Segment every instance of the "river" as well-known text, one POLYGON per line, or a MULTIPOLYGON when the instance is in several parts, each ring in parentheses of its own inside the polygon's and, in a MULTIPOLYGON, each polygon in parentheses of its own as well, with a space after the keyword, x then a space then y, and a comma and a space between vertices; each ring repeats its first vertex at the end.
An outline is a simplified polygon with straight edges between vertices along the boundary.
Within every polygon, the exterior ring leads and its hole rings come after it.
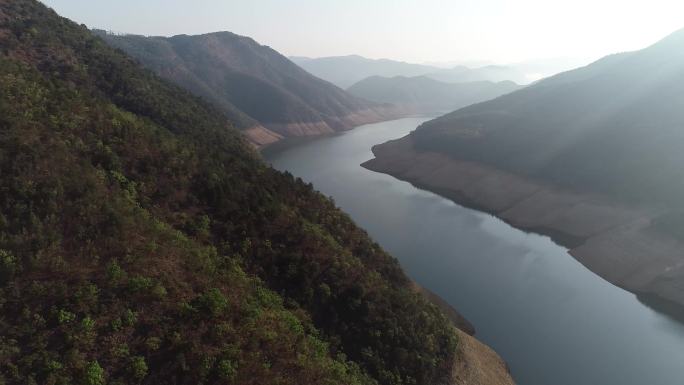
POLYGON ((265 157, 275 168, 288 171, 314 184, 317 189, 329 196, 380 244, 398 259, 409 276, 444 298, 475 325, 478 338, 495 349, 509 365, 514 378, 519 385, 684 385, 684 325, 644 305, 634 295, 607 282, 587 269, 568 254, 566 249, 553 243, 548 237, 525 233, 488 214, 465 208, 435 194, 418 189, 407 183, 360 167, 361 163, 372 158, 371 146, 404 136, 426 119, 409 118, 363 126, 342 134, 309 140, 267 151, 265 157))

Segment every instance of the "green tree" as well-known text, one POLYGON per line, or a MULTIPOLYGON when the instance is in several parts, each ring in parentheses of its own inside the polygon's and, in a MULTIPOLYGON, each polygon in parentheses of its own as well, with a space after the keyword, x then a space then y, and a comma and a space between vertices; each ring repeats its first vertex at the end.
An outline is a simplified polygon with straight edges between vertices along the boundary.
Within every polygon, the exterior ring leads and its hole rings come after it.
POLYGON ((145 360, 142 356, 134 356, 131 360, 130 366, 131 374, 135 379, 140 380, 147 376, 148 372, 148 368, 147 364, 145 360))
POLYGON ((85 368, 84 377, 84 385, 105 385, 105 374, 103 369, 100 365, 97 360, 95 360, 88 363, 85 368))

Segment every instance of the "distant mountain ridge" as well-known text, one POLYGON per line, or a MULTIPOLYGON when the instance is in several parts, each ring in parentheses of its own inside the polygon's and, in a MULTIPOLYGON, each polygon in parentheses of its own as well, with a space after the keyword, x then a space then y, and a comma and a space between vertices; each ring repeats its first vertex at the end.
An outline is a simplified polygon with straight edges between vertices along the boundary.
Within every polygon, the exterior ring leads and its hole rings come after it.
POLYGON ((361 80, 371 76, 382 76, 386 77, 401 76, 418 76, 439 70, 439 68, 419 64, 415 64, 385 59, 373 60, 357 55, 350 55, 346 56, 341 56, 317 58, 304 58, 292 57, 291 59, 298 65, 313 75, 326 80, 344 89, 346 89, 361 80))
POLYGON ((448 83, 435 80, 425 76, 410 77, 398 76, 390 78, 377 76, 372 76, 356 83, 348 89, 348 93, 376 102, 389 103, 399 106, 404 110, 419 113, 429 114, 450 111, 475 103, 486 101, 521 88, 522 87, 511 81, 494 82, 488 81, 480 81, 460 83, 448 83))
POLYGON ((195 36, 181 35, 170 37, 148 37, 136 35, 116 35, 96 31, 106 41, 113 46, 121 49, 161 76, 173 81, 219 106, 251 140, 258 145, 269 144, 284 137, 321 134, 349 129, 361 124, 375 122, 395 117, 391 107, 369 102, 352 96, 329 83, 311 75, 271 48, 257 43, 253 39, 228 32, 219 32, 195 36))
POLYGON ((499 65, 488 65, 483 67, 471 68, 460 66, 448 69, 442 69, 426 75, 431 78, 437 80, 450 83, 456 83, 480 81, 487 81, 496 82, 511 81, 520 84, 527 84, 529 81, 521 71, 512 67, 499 65))
POLYGON ((528 81, 523 73, 514 68, 506 66, 488 66, 477 68, 469 68, 465 66, 456 66, 447 69, 430 65, 410 63, 386 59, 370 59, 357 55, 349 55, 318 58, 292 57, 290 59, 313 75, 331 82, 345 89, 366 78, 373 76, 391 77, 400 76, 410 77, 425 76, 437 80, 455 83, 477 81, 492 81, 496 82, 508 80, 525 85, 528 81))

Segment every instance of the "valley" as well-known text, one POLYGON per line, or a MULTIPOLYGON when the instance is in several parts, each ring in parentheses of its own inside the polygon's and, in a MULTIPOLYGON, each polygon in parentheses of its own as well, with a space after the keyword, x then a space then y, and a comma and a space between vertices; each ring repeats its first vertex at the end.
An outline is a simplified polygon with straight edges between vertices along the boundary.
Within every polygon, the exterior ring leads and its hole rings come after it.
MULTIPOLYGON (((266 159, 278 169, 290 172, 312 183, 341 207, 396 257, 412 279, 437 294, 471 321, 476 331, 475 337, 492 347, 506 361, 516 383, 532 385, 620 384, 629 385, 671 385, 684 375, 680 364, 684 357, 684 324, 642 303, 638 297, 608 282, 568 255, 568 249, 543 236, 519 230, 489 214, 467 208, 472 203, 435 189, 441 196, 421 189, 428 185, 409 173, 396 173, 397 178, 413 182, 416 186, 361 167, 384 167, 383 160, 396 164, 400 154, 406 158, 405 168, 421 174, 438 163, 450 168, 443 155, 412 156, 391 141, 409 133, 427 118, 414 118, 369 125, 341 134, 302 142, 264 154, 266 159), (369 148, 387 141, 391 144, 374 147, 376 160, 364 163, 375 157, 369 148), (396 150, 396 156, 382 153, 396 150), (323 159, 315 163, 309 162, 312 158, 323 159)), ((475 185, 478 168, 456 168, 462 177, 457 180, 467 186, 475 185)), ((491 193, 483 195, 493 201, 502 202, 496 198, 491 193)), ((486 184, 483 176, 476 198, 486 184)))
POLYGON ((674 385, 684 378, 684 33, 678 18, 684 7, 655 0, 647 4, 596 2, 445 2, 440 0, 339 2, 265 0, 257 2, 135 0, 76 2, 68 0, 0 0, 0 385, 674 385))

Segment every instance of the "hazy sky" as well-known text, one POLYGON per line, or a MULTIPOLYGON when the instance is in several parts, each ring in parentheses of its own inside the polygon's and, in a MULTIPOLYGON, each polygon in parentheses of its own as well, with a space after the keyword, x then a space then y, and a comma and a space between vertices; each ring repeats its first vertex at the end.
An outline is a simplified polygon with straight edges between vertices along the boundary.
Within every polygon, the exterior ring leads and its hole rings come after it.
POLYGON ((566 57, 594 59, 609 53, 641 48, 684 26, 684 3, 680 1, 580 0, 465 0, 160 0, 43 0, 62 15, 89 26, 123 32, 152 35, 196 34, 224 30, 246 35, 287 55, 322 56, 357 54, 374 58, 383 57, 415 62, 484 60, 501 63, 508 63, 539 58, 566 57))

